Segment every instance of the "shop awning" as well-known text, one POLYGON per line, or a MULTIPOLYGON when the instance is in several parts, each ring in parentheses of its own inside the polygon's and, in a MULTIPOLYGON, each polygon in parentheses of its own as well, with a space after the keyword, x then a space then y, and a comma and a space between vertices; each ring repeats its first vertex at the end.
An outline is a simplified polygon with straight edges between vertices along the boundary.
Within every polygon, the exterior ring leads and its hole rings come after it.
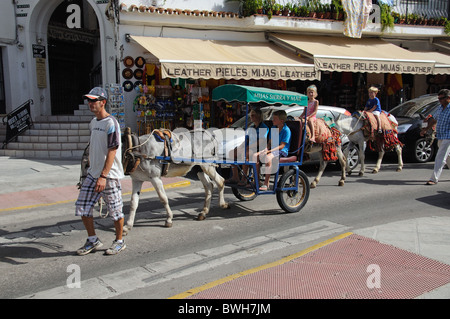
POLYGON ((269 104, 295 105, 306 106, 308 101, 307 96, 296 92, 276 90, 261 87, 243 86, 244 85, 226 84, 213 89, 212 98, 215 101, 223 100, 229 102, 235 101, 245 103, 250 103, 265 102, 269 104))
POLYGON ((433 74, 450 74, 450 55, 445 54, 445 53, 434 51, 414 51, 416 50, 412 51, 420 55, 424 58, 432 59, 436 61, 433 74))
POLYGON ((317 69, 321 71, 355 72, 378 73, 398 73, 421 74, 433 74, 435 62, 432 58, 423 58, 423 57, 393 44, 377 38, 364 38, 360 39, 344 37, 318 36, 304 36, 300 35, 271 33, 273 34, 268 35, 269 40, 282 47, 291 50, 304 57, 312 58, 317 69))
POLYGON ((145 57, 148 63, 161 64, 162 78, 208 79, 283 80, 314 80, 320 78, 319 72, 317 72, 312 61, 305 58, 301 58, 269 42, 251 42, 204 40, 197 39, 132 36, 130 38, 148 51, 145 57))

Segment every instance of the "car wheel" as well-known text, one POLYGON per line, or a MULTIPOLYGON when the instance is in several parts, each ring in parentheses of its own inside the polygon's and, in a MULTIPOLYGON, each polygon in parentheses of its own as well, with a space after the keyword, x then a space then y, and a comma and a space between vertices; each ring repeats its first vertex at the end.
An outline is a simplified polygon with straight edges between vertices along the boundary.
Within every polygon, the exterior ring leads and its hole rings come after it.
MULTIPOLYGON (((352 145, 348 150, 347 165, 350 170, 354 170, 357 166, 358 165, 360 160, 359 157, 359 149, 354 145, 352 145)), ((349 144, 345 144, 344 146, 343 144, 343 151, 345 151, 349 146, 349 144)))
POLYGON ((424 138, 419 138, 415 143, 414 148, 410 151, 409 155, 409 159, 414 162, 423 163, 430 161, 432 157, 434 154, 434 146, 429 144, 428 140, 424 138))

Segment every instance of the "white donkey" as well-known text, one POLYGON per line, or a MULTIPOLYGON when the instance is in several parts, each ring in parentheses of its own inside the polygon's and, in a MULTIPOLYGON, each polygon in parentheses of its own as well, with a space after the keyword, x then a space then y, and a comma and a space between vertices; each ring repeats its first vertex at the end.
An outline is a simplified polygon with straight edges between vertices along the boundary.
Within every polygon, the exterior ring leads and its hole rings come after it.
POLYGON ((132 172, 129 173, 132 179, 132 193, 130 211, 129 217, 124 228, 124 234, 128 233, 134 225, 135 216, 139 201, 140 192, 144 181, 150 181, 154 187, 158 195, 166 210, 167 218, 166 217, 165 227, 171 227, 173 222, 173 216, 161 178, 165 172, 164 177, 173 177, 186 175, 195 165, 199 165, 202 171, 197 174, 205 189, 205 200, 203 209, 198 216, 198 220, 204 220, 210 209, 213 186, 211 179, 217 185, 219 192, 219 200, 221 208, 230 208, 224 199, 224 180, 216 171, 215 165, 213 162, 217 148, 217 142, 212 134, 207 131, 199 130, 194 131, 181 133, 169 132, 172 142, 165 145, 164 141, 152 134, 136 137, 135 146, 129 148, 125 154, 130 154, 138 160, 132 172), (155 157, 163 157, 167 155, 167 146, 171 147, 171 161, 163 161, 155 157), (181 159, 185 159, 184 163, 181 159))
MULTIPOLYGON (((360 162, 361 165, 359 173, 359 176, 363 176, 365 171, 365 144, 370 138, 365 136, 363 131, 364 121, 361 117, 347 116, 340 115, 336 122, 336 128, 344 134, 347 135, 351 143, 358 145, 360 162)), ((394 147, 398 157, 398 161, 397 172, 401 171, 403 166, 402 153, 402 147, 400 143, 397 143, 394 147)), ((385 151, 384 145, 380 149, 378 154, 378 158, 376 163, 376 167, 373 169, 372 173, 376 174, 380 170, 382 161, 385 151)), ((393 115, 389 115, 389 120, 393 121, 394 123, 398 123, 393 115)), ((348 173, 351 174, 350 168, 348 168, 348 173)), ((345 152, 345 156, 348 156, 347 152, 345 152)), ((351 148, 348 146, 347 150, 351 148)))

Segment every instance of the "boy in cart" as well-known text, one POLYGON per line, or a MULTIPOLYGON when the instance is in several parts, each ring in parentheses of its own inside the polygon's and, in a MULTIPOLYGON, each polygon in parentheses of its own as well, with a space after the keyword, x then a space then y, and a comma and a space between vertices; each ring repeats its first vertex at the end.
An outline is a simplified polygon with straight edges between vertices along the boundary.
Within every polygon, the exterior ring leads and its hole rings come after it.
POLYGON ((270 136, 267 148, 253 155, 253 159, 256 163, 257 173, 258 179, 260 175, 260 165, 259 161, 265 163, 265 177, 264 184, 258 189, 261 191, 267 191, 269 188, 269 179, 272 172, 273 160, 279 157, 287 157, 290 146, 291 132, 289 128, 285 123, 287 119, 287 113, 283 110, 278 110, 273 113, 273 126, 270 131, 270 136), (278 141, 274 141, 276 136, 278 134, 278 141))

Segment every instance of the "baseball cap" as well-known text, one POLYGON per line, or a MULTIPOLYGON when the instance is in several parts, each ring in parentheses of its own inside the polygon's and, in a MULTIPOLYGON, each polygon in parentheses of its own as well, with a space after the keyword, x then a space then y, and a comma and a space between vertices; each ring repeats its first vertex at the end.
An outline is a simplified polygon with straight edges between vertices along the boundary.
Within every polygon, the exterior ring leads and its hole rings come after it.
POLYGON ((107 99, 107 91, 100 87, 94 87, 89 93, 83 96, 85 98, 102 100, 107 99))

